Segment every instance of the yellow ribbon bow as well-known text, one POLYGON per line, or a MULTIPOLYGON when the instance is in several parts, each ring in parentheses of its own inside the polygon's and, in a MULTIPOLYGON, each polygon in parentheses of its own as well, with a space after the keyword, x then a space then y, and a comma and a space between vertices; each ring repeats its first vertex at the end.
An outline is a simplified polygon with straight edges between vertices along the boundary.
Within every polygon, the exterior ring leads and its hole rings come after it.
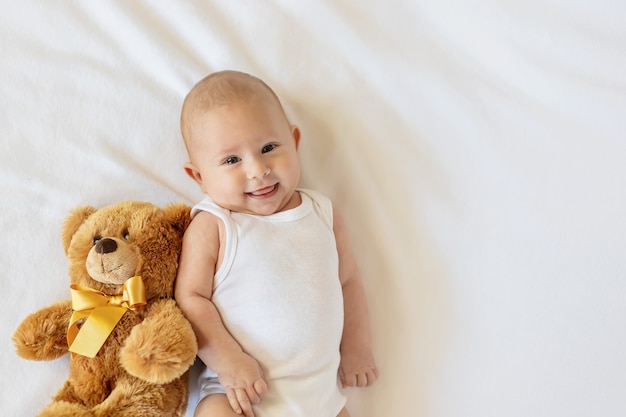
POLYGON ((70 286, 73 312, 67 334, 68 345, 71 352, 92 358, 94 358, 116 325, 128 309, 134 310, 146 304, 146 297, 145 288, 141 277, 135 276, 126 281, 123 285, 123 295, 109 296, 101 292, 88 287, 75 284, 70 286), (87 319, 80 328, 77 322, 85 317, 87 319))

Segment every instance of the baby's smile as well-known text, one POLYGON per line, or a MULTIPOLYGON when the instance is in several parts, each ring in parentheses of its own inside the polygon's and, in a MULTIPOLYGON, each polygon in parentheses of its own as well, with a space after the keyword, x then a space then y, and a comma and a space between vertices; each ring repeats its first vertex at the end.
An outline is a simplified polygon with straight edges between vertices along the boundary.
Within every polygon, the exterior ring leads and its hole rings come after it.
POLYGON ((254 191, 245 193, 249 196, 255 198, 267 198, 271 197, 277 192, 278 188, 278 183, 276 183, 276 184, 258 189, 254 191))

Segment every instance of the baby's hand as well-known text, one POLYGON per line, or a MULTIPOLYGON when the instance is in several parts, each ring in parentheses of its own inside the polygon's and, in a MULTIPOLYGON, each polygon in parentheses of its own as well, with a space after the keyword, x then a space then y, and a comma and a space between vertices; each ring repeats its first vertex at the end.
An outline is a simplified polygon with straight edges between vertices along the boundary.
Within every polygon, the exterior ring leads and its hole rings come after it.
POLYGON ((228 371, 220 372, 218 376, 219 380, 226 392, 227 397, 232 408, 237 414, 242 414, 246 417, 254 417, 252 406, 260 403, 262 397, 267 391, 267 385, 260 366, 256 360, 246 353, 241 352, 236 354, 230 361, 228 371))
POLYGON ((372 353, 369 349, 354 349, 350 351, 342 349, 341 359, 339 369, 339 375, 343 388, 350 386, 366 387, 372 385, 378 376, 378 373, 372 353))

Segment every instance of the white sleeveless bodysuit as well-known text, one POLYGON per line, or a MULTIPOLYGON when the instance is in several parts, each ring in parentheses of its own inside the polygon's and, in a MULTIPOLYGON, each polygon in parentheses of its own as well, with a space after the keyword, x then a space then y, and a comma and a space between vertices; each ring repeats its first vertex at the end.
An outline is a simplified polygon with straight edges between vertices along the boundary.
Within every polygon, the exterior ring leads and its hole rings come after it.
MULTIPOLYGON (((193 208, 192 215, 205 210, 223 220, 226 231, 226 244, 223 261, 215 275, 212 299, 226 327, 243 349, 260 363, 268 384, 268 391, 259 405, 254 407, 255 417, 336 417, 345 404, 345 396, 340 392, 337 375, 340 357, 339 348, 343 327, 343 298, 338 273, 338 258, 332 223, 332 206, 330 200, 315 191, 299 190, 302 200, 301 205, 293 209, 266 216, 260 216, 231 212, 220 207, 207 198, 193 208)), ((200 399, 215 392, 223 392, 214 372, 208 369, 200 376, 202 387, 200 399)))

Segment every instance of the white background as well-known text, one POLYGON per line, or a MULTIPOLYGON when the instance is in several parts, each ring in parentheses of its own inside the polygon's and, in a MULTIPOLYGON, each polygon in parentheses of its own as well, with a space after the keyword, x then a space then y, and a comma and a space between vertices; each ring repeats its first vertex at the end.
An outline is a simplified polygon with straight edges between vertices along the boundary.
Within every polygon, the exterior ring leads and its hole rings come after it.
POLYGON ((621 417, 626 415, 626 259, 626 138, 626 3, 619 1, 512 0, 332 1, 57 1, 8 2, 0 16, 0 263, 3 294, 0 306, 0 416, 34 416, 66 380, 67 358, 45 363, 28 362, 16 356, 9 338, 20 321, 31 312, 69 296, 67 266, 60 241, 60 226, 71 209, 79 205, 101 206, 123 200, 146 200, 158 204, 198 201, 200 194, 181 169, 186 157, 178 130, 178 115, 183 96, 196 81, 211 71, 232 68, 255 73, 275 88, 302 134, 303 185, 326 192, 345 216, 369 297, 374 349, 382 375, 374 387, 347 390, 353 417, 413 416, 418 417, 621 417))

